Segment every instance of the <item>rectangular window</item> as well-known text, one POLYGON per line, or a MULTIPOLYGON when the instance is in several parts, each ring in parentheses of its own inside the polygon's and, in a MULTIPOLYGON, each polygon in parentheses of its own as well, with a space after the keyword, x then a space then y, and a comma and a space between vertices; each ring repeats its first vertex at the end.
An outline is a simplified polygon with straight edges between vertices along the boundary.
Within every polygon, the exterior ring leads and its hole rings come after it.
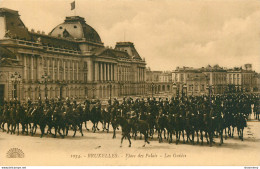
POLYGON ((201 86, 201 91, 205 91, 205 87, 203 83, 201 86))
POLYGON ((192 85, 189 85, 189 91, 192 91, 192 85))
POLYGON ((180 79, 182 83, 184 80, 184 76, 185 75, 181 74, 181 79, 180 79))
POLYGON ((195 91, 198 91, 198 85, 195 85, 195 91))
POLYGON ((87 69, 87 62, 84 62, 84 69, 87 69))
POLYGON ((84 82, 87 82, 87 73, 84 73, 84 82))

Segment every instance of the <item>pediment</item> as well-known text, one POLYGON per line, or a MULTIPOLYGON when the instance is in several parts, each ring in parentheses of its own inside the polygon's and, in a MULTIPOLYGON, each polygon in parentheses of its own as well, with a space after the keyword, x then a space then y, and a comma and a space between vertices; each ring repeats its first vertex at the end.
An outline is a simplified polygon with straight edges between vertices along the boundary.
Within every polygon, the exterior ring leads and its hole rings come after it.
POLYGON ((102 56, 100 57, 104 56, 109 57, 113 57, 113 58, 117 57, 110 49, 106 49, 101 52, 96 55, 98 56, 102 56))

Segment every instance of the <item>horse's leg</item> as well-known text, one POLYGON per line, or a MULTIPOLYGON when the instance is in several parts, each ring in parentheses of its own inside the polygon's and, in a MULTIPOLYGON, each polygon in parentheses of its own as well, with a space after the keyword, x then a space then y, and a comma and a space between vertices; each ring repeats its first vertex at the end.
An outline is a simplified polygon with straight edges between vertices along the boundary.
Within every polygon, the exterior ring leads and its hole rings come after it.
POLYGON ((236 127, 232 127, 232 132, 231 136, 233 139, 234 129, 236 127))
POLYGON ((199 144, 199 132, 200 131, 196 130, 197 138, 197 144, 199 144))
POLYGON ((243 131, 244 129, 242 127, 241 132, 241 139, 243 142, 243 131))
POLYGON ((201 129, 200 132, 201 136, 200 134, 201 140, 201 145, 203 145, 203 131, 201 129))
POLYGON ((123 140, 125 137, 125 135, 123 135, 121 139, 121 143, 120 147, 122 147, 123 140))
POLYGON ((96 130, 95 123, 94 121, 93 124, 92 131, 95 133, 96 130))
POLYGON ((179 140, 178 139, 179 131, 176 130, 175 134, 176 132, 176 146, 178 144, 179 140))
POLYGON ((62 126, 62 136, 60 137, 65 138, 65 133, 67 137, 69 129, 69 128, 68 124, 67 126, 66 125, 62 126))
POLYGON ((221 144, 220 145, 224 144, 223 143, 223 129, 221 129, 219 135, 220 133, 221 144))
POLYGON ((35 128, 34 133, 35 135, 37 128, 37 124, 35 124, 35 128))
POLYGON ((56 138, 58 128, 56 124, 54 127, 55 132, 54 130, 54 134, 53 137, 56 138))
POLYGON ((185 144, 184 131, 183 129, 182 131, 183 143, 185 144))
POLYGON ((144 133, 144 143, 143 147, 145 147, 147 140, 146 133, 144 133))
POLYGON ((238 138, 241 139, 240 131, 240 127, 237 127, 237 130, 238 138))
POLYGON ((162 130, 160 129, 158 129, 159 144, 160 143, 162 142, 162 130))
POLYGON ((113 127, 113 138, 112 136, 113 139, 116 138, 116 127, 113 127))
POLYGON ((68 125, 64 127, 66 130, 67 131, 64 130, 66 134, 66 137, 68 135, 69 127, 69 125, 68 125))
POLYGON ((194 131, 192 131, 192 143, 194 146, 194 131))
POLYGON ((85 127, 88 132, 89 130, 87 127, 87 121, 85 121, 85 127))
POLYGON ((41 139, 44 134, 45 130, 45 125, 40 125, 41 135, 40 137, 41 139))
POLYGON ((209 143, 208 136, 208 132, 206 130, 205 132, 205 136, 207 143, 208 145, 209 143))
POLYGON ((97 122, 96 124, 96 128, 99 132, 100 129, 98 127, 98 123, 100 122, 97 122))
POLYGON ((4 128, 5 122, 3 122, 2 125, 2 131, 4 132, 5 131, 4 128))
POLYGON ((231 126, 228 126, 228 136, 231 137, 231 126))
POLYGON ((104 120, 102 123, 102 131, 106 130, 105 129, 106 124, 104 120))
POLYGON ((172 144, 172 130, 170 130, 169 132, 168 130, 168 135, 169 139, 168 139, 170 144, 171 142, 172 144))
POLYGON ((225 127, 225 140, 227 140, 227 132, 225 127))
POLYGON ((83 123, 79 123, 79 129, 81 133, 82 137, 83 136, 83 132, 82 129, 83 123))
POLYGON ((75 137, 77 129, 76 125, 74 124, 72 125, 74 132, 73 137, 75 137))
MULTIPOLYGON (((130 132, 127 136, 129 143, 129 147, 131 147, 131 145, 130 134, 130 132)), ((121 141, 121 145, 122 147, 122 143, 121 141)))
POLYGON ((19 135, 19 121, 17 124, 17 135, 19 135))
POLYGON ((30 132, 31 136, 33 136, 34 124, 31 126, 30 132))
POLYGON ((108 121, 107 132, 108 133, 109 133, 109 129, 110 123, 108 121))
POLYGON ((188 129, 186 129, 187 140, 186 143, 188 143, 190 139, 190 130, 188 129))

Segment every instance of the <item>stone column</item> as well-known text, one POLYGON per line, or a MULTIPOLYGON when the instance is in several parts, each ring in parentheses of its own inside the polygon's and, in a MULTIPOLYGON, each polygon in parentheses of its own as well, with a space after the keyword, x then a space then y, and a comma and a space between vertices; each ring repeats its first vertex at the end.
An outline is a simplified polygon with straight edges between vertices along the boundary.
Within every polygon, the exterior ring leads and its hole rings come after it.
POLYGON ((32 82, 34 78, 33 79, 34 72, 33 67, 34 69, 33 60, 34 62, 33 56, 32 54, 31 59, 31 78, 32 82))
POLYGON ((102 80, 101 79, 101 73, 100 62, 97 62, 98 66, 98 81, 102 80))
POLYGON ((79 63, 77 61, 77 80, 79 80, 79 63))
POLYGON ((67 79, 66 78, 66 61, 64 61, 63 64, 63 79, 65 80, 69 80, 67 79))
POLYGON ((117 81, 117 75, 118 73, 117 64, 114 64, 114 80, 117 81))
POLYGON ((144 69, 142 67, 142 83, 144 80, 144 69))
POLYGON ((53 58, 52 62, 53 62, 52 66, 53 72, 53 80, 57 80, 55 78, 55 73, 54 66, 55 68, 54 64, 55 66, 55 60, 53 58))
POLYGON ((73 61, 72 62, 72 80, 75 80, 74 73, 75 69, 75 65, 73 61))
POLYGON ((58 58, 57 63, 58 61, 57 68, 57 80, 61 80, 60 77, 60 68, 59 70, 60 66, 60 60, 58 58))
POLYGON ((24 79, 27 80, 27 59, 26 55, 22 55, 24 56, 24 79))
POLYGON ((98 81, 98 64, 99 63, 95 62, 95 81, 98 81))
POLYGON ((109 81, 109 70, 110 72, 109 67, 109 63, 107 63, 107 81, 109 81))
POLYGON ((46 64, 47 70, 47 74, 50 75, 50 73, 49 66, 50 62, 49 58, 45 58, 47 61, 47 66, 46 64))
POLYGON ((112 81, 111 72, 112 74, 111 64, 110 62, 109 65, 109 81, 112 81))
POLYGON ((100 80, 103 81, 103 65, 104 64, 100 63, 100 80))
POLYGON ((104 63, 104 81, 107 81, 107 65, 108 64, 104 63))
POLYGON ((115 74, 114 70, 115 64, 112 64, 112 81, 115 81, 114 76, 115 78, 115 74))

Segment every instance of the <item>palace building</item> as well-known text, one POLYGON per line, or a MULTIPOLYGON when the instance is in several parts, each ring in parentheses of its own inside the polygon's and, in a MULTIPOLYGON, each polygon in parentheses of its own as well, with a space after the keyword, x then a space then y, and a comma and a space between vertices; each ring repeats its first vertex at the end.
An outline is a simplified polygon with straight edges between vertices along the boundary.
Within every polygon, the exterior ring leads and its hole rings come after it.
POLYGON ((141 95, 145 93, 145 86, 146 64, 145 60, 141 58, 132 42, 117 42, 115 48, 105 47, 98 33, 91 26, 86 23, 85 19, 79 16, 74 16, 66 17, 64 22, 55 27, 49 34, 32 30, 30 32, 20 18, 18 11, 0 7, 0 101, 4 99, 17 98, 24 101, 28 98, 35 100, 41 97, 55 98, 60 97, 64 98, 68 97, 72 98, 83 99, 87 96, 89 98, 105 98, 132 95, 141 95))
POLYGON ((231 68, 229 69, 221 67, 218 65, 204 67, 200 68, 184 67, 182 68, 178 67, 172 72, 172 76, 173 82, 178 94, 182 94, 181 93, 189 95, 203 95, 211 93, 212 94, 223 94, 227 93, 246 92, 258 92, 257 83, 257 73, 252 70, 252 64, 244 64, 244 68, 240 67, 231 68))

